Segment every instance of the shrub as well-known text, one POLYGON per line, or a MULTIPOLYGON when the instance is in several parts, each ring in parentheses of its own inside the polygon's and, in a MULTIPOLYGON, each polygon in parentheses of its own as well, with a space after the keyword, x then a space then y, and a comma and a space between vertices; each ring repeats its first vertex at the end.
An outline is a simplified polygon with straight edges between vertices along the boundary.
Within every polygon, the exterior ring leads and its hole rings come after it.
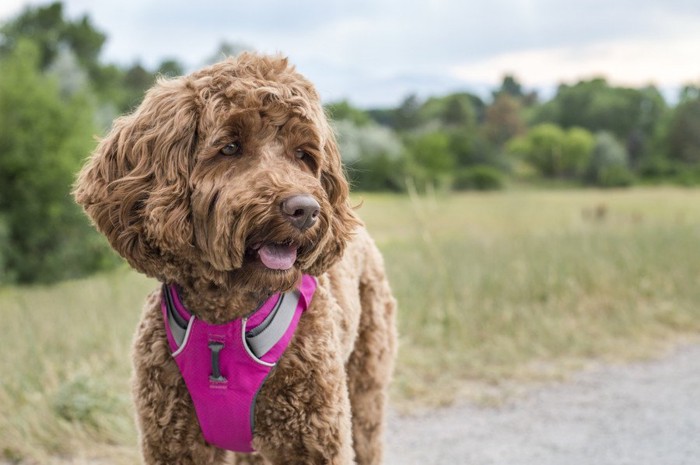
POLYGON ((74 379, 66 382, 58 390, 53 399, 53 409, 60 418, 70 422, 77 422, 97 429, 103 416, 116 410, 119 405, 119 400, 105 384, 87 376, 79 376, 74 379))
POLYGON ((504 176, 501 171, 491 166, 485 165, 478 165, 460 169, 454 179, 453 188, 456 190, 495 190, 502 189, 504 185, 504 176))
POLYGON ((407 142, 406 174, 420 191, 434 186, 440 189, 448 188, 452 180, 456 163, 456 159, 449 146, 449 137, 444 133, 438 131, 411 137, 407 142))
POLYGON ((589 162, 594 143, 594 137, 587 130, 574 127, 566 131, 557 125, 545 123, 535 126, 526 136, 513 139, 508 145, 508 151, 521 156, 538 170, 543 176, 551 178, 574 178, 580 176, 584 171, 589 162))
POLYGON ((634 180, 633 176, 629 169, 628 164, 627 153, 625 149, 616 139, 612 134, 605 132, 601 132, 596 135, 596 142, 586 176, 586 181, 591 184, 603 187, 621 187, 631 185, 634 180))
POLYGON ((387 128, 371 123, 360 125, 348 119, 343 119, 334 123, 340 151, 347 170, 350 181, 354 189, 370 191, 385 190, 402 190, 404 176, 402 170, 403 163, 401 157, 404 149, 400 140, 394 132, 387 128))
POLYGON ((391 191, 398 192, 404 190, 404 185, 403 164, 401 160, 384 153, 379 153, 371 156, 363 157, 354 162, 346 164, 348 177, 354 190, 367 191, 391 191))

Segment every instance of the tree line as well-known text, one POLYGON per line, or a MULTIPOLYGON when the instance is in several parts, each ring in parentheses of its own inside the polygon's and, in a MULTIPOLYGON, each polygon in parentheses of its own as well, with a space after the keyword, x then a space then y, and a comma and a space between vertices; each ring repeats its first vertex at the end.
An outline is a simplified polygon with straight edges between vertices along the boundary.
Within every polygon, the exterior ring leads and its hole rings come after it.
POLYGON ((675 105, 669 105, 656 87, 631 88, 612 85, 602 77, 560 85, 551 99, 542 102, 535 92, 526 92, 514 76, 507 76, 488 99, 469 93, 458 93, 421 100, 410 95, 397 108, 360 110, 345 102, 331 104, 328 109, 334 118, 349 169, 357 188, 371 190, 404 190, 408 179, 419 187, 430 186, 445 189, 498 189, 510 182, 583 186, 618 187, 641 183, 674 183, 691 186, 700 183, 700 87, 690 84, 683 88, 675 105))
MULTIPOLYGON (((688 84, 674 105, 669 105, 655 87, 629 88, 615 86, 600 78, 560 86, 552 98, 543 101, 535 92, 525 90, 515 76, 507 76, 488 98, 465 92, 423 99, 410 95, 394 108, 359 109, 346 101, 330 103, 326 107, 334 122, 345 164, 355 190, 404 192, 410 184, 418 189, 498 189, 510 183, 554 183, 570 185, 623 186, 635 183, 664 182, 694 184, 700 181, 700 87, 688 84)), ((137 62, 126 66, 103 62, 99 56, 108 37, 92 25, 89 17, 66 18, 61 2, 29 8, 0 26, 0 283, 52 282, 112 267, 118 261, 100 236, 93 232, 69 194, 76 173, 95 144, 95 136, 105 133, 115 116, 133 109, 158 76, 181 76, 185 67, 174 58, 168 58, 152 69, 137 62)), ((238 47, 224 43, 208 62, 239 51, 238 47)))

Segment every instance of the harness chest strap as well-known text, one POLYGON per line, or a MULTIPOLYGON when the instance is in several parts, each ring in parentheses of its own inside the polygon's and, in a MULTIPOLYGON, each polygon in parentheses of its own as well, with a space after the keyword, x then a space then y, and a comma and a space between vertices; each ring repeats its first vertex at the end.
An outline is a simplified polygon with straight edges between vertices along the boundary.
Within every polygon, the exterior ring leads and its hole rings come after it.
POLYGON ((163 286, 161 306, 170 349, 191 395, 199 423, 206 441, 218 447, 238 452, 252 452, 255 398, 271 370, 275 366, 291 340, 302 313, 308 308, 317 285, 313 277, 304 274, 299 288, 286 293, 273 295, 250 315, 222 325, 211 325, 193 316, 181 303, 175 285, 163 286))

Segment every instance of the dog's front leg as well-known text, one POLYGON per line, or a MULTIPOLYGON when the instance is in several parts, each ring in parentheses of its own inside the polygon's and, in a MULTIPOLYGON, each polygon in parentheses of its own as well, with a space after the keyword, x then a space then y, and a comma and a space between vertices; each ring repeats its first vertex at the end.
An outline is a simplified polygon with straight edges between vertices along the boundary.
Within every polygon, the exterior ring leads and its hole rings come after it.
MULTIPOLYGON (((337 338, 329 321, 315 317, 313 307, 301 320, 293 343, 263 387, 258 397, 255 412, 255 447, 268 462, 277 465, 350 465, 355 463, 352 445, 352 426, 350 405, 345 372, 337 338)), ((322 291, 316 294, 314 305, 323 300, 322 291)))
POLYGON ((223 463, 226 452, 205 443, 199 426, 191 399, 177 366, 170 353, 163 325, 158 293, 150 298, 135 338, 133 359, 134 369, 133 389, 135 409, 140 431, 140 438, 144 464, 149 465, 217 465, 223 463))
POLYGON ((255 447, 269 463, 276 465, 350 465, 355 463, 352 445, 352 428, 349 401, 343 372, 334 369, 325 373, 315 367, 305 372, 299 372, 300 377, 292 382, 287 378, 288 387, 281 389, 265 400, 260 399, 256 410, 255 447))

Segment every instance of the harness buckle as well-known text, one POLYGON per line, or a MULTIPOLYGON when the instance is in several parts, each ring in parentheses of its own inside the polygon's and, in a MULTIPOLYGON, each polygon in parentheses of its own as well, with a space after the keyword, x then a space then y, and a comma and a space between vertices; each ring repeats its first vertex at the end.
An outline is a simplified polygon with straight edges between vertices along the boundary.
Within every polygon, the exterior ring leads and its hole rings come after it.
POLYGON ((217 341, 210 341, 208 346, 211 351, 211 370, 212 372, 209 378, 211 382, 219 383, 223 383, 228 382, 226 378, 222 376, 220 368, 220 364, 219 355, 221 351, 224 347, 224 343, 217 341))

